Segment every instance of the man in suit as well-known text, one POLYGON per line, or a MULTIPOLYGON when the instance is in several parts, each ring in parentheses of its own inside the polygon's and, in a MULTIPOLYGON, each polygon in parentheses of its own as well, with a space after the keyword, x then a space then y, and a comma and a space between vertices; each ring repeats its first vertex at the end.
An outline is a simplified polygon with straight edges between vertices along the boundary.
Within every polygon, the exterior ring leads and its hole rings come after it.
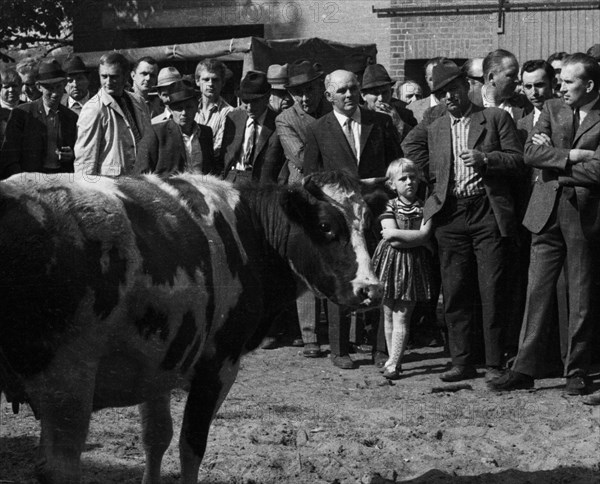
POLYGON ((415 155, 426 168, 433 191, 424 205, 424 220, 433 219, 438 243, 444 301, 444 313, 448 329, 450 350, 453 368, 440 376, 443 381, 458 381, 476 377, 471 339, 476 315, 474 308, 478 292, 481 300, 487 379, 500 375, 503 355, 504 307, 505 300, 504 277, 506 263, 505 248, 508 239, 516 235, 517 223, 510 191, 511 177, 521 173, 523 161, 522 148, 514 123, 507 112, 497 109, 484 109, 473 104, 469 98, 469 85, 462 71, 453 63, 441 63, 433 68, 433 90, 446 106, 446 112, 421 127, 427 136, 414 143, 411 131, 403 145, 409 158, 415 155))
POLYGON ((65 88, 66 92, 61 99, 61 104, 67 107, 79 115, 84 104, 90 99, 91 95, 89 88, 89 71, 82 59, 78 56, 74 56, 66 59, 62 66, 66 74, 67 80, 65 88))
POLYGON ((384 177, 388 163, 402 155, 398 135, 390 116, 380 113, 359 108, 359 85, 356 76, 349 71, 337 70, 325 77, 325 97, 332 104, 333 110, 307 127, 304 165, 306 173, 325 170, 342 170, 360 178, 384 177))
POLYGON ((498 49, 491 52, 484 58, 482 66, 483 68, 484 84, 481 90, 481 102, 474 97, 472 103, 487 107, 498 107, 508 112, 515 121, 525 116, 530 112, 532 108, 523 95, 516 93, 516 89, 519 82, 519 64, 515 56, 510 52, 502 49, 498 49))
POLYGON ((139 147, 134 168, 134 173, 153 173, 163 176, 168 176, 174 173, 187 172, 191 173, 218 174, 214 161, 212 135, 212 130, 206 126, 199 125, 193 120, 197 110, 198 102, 193 88, 180 84, 178 90, 173 91, 169 95, 172 118, 162 123, 154 124, 144 137, 139 147))
POLYGON ((412 111, 417 122, 420 123, 423 119, 424 114, 426 110, 439 104, 439 101, 432 89, 432 71, 435 66, 441 63, 452 62, 443 57, 436 57, 427 61, 424 67, 425 71, 425 80, 431 92, 428 97, 413 102, 407 107, 412 111))
POLYGON ((0 170, 2 179, 20 172, 32 172, 53 173, 73 171, 73 148, 75 143, 77 115, 60 104, 66 80, 65 74, 57 60, 41 63, 38 74, 37 87, 42 93, 42 97, 33 102, 20 105, 12 110, 6 127, 5 138, 0 151, 0 158, 2 166, 0 170))
POLYGON ((4 68, 0 69, 0 145, 3 140, 7 122, 12 110, 22 102, 20 101, 21 85, 22 81, 18 73, 14 68, 4 68))
POLYGON ((265 73, 260 71, 248 71, 240 83, 239 97, 241 101, 241 108, 233 111, 227 115, 223 136, 223 140, 220 158, 220 164, 223 168, 223 178, 233 181, 253 180, 259 182, 276 182, 284 162, 284 154, 275 125, 276 114, 268 107, 271 89, 265 73))
POLYGON ((600 232, 599 204, 600 190, 598 179, 600 159, 592 157, 600 142, 600 101, 598 95, 600 80, 600 68, 593 58, 579 53, 565 58, 561 75, 563 98, 546 101, 539 119, 525 146, 525 163, 539 170, 523 223, 532 234, 531 258, 525 315, 521 332, 518 353, 511 370, 490 384, 490 389, 503 391, 534 387, 534 378, 540 375, 539 363, 545 348, 545 337, 551 314, 554 294, 559 275, 565 262, 569 304, 569 349, 564 367, 566 379, 565 395, 579 395, 589 392, 587 374, 590 362, 590 346, 595 315, 592 296, 597 268, 597 245, 600 232))
MULTIPOLYGON (((293 105, 278 115, 275 121, 277 132, 285 154, 286 162, 279 176, 279 183, 298 183, 304 178, 304 159, 307 125, 331 111, 331 104, 326 101, 324 94, 325 89, 323 79, 324 75, 319 64, 314 64, 306 59, 299 59, 288 66, 288 77, 286 88, 294 101, 293 105)), ((317 299, 311 292, 304 294, 297 299, 297 306, 298 318, 304 346, 303 351, 304 356, 310 358, 321 356, 321 349, 318 343, 316 329, 320 313, 321 304, 325 304, 324 300, 317 299)))
POLYGON ((140 141, 151 127, 147 109, 143 102, 132 94, 125 91, 126 77, 129 73, 129 62, 121 53, 112 52, 102 56, 99 63, 99 73, 101 88, 83 107, 77 123, 78 129, 77 141, 75 145, 75 172, 80 172, 87 176, 97 175, 118 176, 131 173, 140 141))
MULTIPOLYGON (((402 155, 397 131, 390 116, 359 107, 359 84, 356 75, 349 71, 337 70, 325 77, 325 97, 332 106, 333 110, 307 126, 304 160, 304 173, 327 170, 342 170, 356 177, 365 179, 377 177, 384 177, 389 163, 402 155)), ((342 369, 354 369, 356 365, 349 355, 350 312, 346 308, 331 306, 329 313, 329 339, 333 364, 342 369)))

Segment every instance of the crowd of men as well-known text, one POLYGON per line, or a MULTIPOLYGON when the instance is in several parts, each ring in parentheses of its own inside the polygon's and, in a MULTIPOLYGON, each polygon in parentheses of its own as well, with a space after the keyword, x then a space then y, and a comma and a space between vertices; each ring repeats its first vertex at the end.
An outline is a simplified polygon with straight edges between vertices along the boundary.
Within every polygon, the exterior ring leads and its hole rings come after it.
MULTIPOLYGON (((235 182, 294 183, 316 170, 343 170, 366 181, 384 177, 388 163, 403 156, 416 162, 424 172, 424 218, 434 222, 445 324, 452 365, 440 378, 451 383, 477 377, 475 366, 484 361, 489 389, 500 392, 533 387, 535 379, 548 375, 549 337, 560 327, 566 395, 582 395, 590 392, 589 372, 598 300, 597 242, 600 231, 600 105, 600 45, 583 54, 554 53, 546 60, 519 62, 512 53, 500 49, 458 65, 442 56, 427 61, 424 71, 430 95, 423 98, 423 87, 411 80, 396 84, 383 65, 367 63, 325 73, 322 66, 304 58, 269 67, 267 72, 249 70, 240 81, 235 108, 222 97, 223 86, 231 73, 225 64, 212 58, 199 61, 192 79, 172 67, 160 68, 152 57, 143 57, 132 64, 117 51, 103 55, 98 66, 100 89, 90 93, 90 71, 78 56, 36 63, 29 59, 0 71, 0 179, 22 172, 79 172, 86 177, 154 173, 163 177, 182 172, 210 174, 235 182)), ((316 328, 321 316, 327 313, 332 363, 345 370, 357 367, 350 355, 351 342, 361 344, 360 328, 369 327, 375 365, 381 365, 387 357, 383 329, 376 313, 362 316, 304 294, 286 314, 289 330, 307 358, 322 356, 316 328)), ((280 334, 274 329, 264 347, 272 346, 280 334)), ((589 395, 585 403, 600 404, 600 394, 589 395)), ((366 235, 373 249, 378 239, 375 233, 366 235)), ((423 312, 435 315, 435 301, 423 312)))

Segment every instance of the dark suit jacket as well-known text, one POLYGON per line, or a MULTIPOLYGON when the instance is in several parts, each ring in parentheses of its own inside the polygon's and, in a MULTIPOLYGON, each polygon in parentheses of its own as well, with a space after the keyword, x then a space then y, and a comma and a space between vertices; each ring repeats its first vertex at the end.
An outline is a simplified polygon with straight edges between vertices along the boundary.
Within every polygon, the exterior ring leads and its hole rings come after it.
POLYGON ((360 178, 384 177, 388 164, 395 159, 402 156, 398 133, 389 115, 361 109, 361 138, 360 142, 361 150, 358 163, 340 125, 333 112, 328 113, 319 119, 308 125, 306 133, 306 145, 304 159, 304 173, 327 170, 341 170, 360 178))
MULTIPOLYGON (((514 122, 508 113, 497 108, 482 108, 473 104, 469 133, 468 148, 478 150, 486 154, 489 162, 480 171, 487 195, 502 237, 515 235, 517 227, 513 197, 511 193, 512 176, 523 176, 523 149, 518 137, 514 122)), ((412 154, 418 154, 418 158, 429 168, 429 179, 433 184, 433 190, 424 207, 424 219, 430 219, 441 210, 447 198, 453 162, 451 126, 449 113, 435 119, 428 125, 421 126, 427 135, 426 141, 419 140, 415 147, 408 138, 403 146, 408 148, 406 156, 410 158, 412 154)), ((409 138, 414 131, 409 134, 409 138)))
MULTIPOLYGON (((46 115, 41 97, 38 100, 20 105, 12 110, 6 126, 5 136, 0 155, 2 166, 0 170, 0 177, 5 178, 19 172, 42 172, 47 149, 47 138, 46 115)), ((59 136, 58 148, 65 146, 74 147, 77 136, 77 115, 64 106, 59 105, 58 112, 61 128, 59 136)), ((73 172, 72 162, 69 166, 63 165, 64 172, 73 172)))
MULTIPOLYGON (((259 182, 276 182, 285 160, 283 149, 275 125, 276 113, 268 108, 265 119, 259 136, 255 144, 252 163, 252 179, 259 182)), ((235 109, 226 116, 222 145, 219 164, 223 167, 223 178, 227 177, 228 172, 233 169, 242 155, 244 137, 248 115, 245 110, 235 109)))
POLYGON ((581 226, 587 238, 594 239, 600 237, 600 159, 597 155, 590 161, 570 166, 567 162, 570 149, 575 148, 597 150, 600 143, 600 100, 596 103, 580 125, 577 133, 572 133, 573 111, 562 99, 554 99, 546 102, 537 124, 531 133, 525 145, 525 164, 541 170, 535 180, 532 194, 523 223, 534 234, 540 233, 547 223, 554 208, 560 185, 575 187, 571 196, 576 196, 581 226), (530 140, 535 133, 544 133, 551 138, 553 146, 535 145, 530 140))
MULTIPOLYGON (((160 175, 167 176, 173 173, 184 171, 186 159, 185 147, 179 126, 172 119, 152 126, 152 129, 146 133, 139 146, 133 171, 135 174, 146 173, 154 173, 160 175)), ((207 126, 199 125, 199 140, 202 157, 200 165, 193 167, 193 172, 199 172, 218 175, 214 158, 213 150, 212 129, 207 126)))

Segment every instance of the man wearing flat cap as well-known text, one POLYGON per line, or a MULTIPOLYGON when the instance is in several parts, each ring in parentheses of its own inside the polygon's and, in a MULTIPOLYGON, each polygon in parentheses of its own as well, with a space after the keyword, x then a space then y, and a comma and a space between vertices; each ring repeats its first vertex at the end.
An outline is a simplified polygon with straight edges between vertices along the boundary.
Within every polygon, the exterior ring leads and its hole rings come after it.
POLYGON ((392 97, 392 87, 395 82, 391 79, 384 66, 377 64, 371 64, 366 67, 364 73, 361 88, 361 96, 364 102, 363 107, 368 110, 380 112, 390 116, 399 134, 400 142, 404 139, 412 127, 417 124, 412 111, 406 109, 406 103, 392 97))
POLYGON ((43 96, 32 102, 20 105, 13 109, 7 123, 4 142, 0 151, 1 168, 0 177, 5 178, 20 172, 36 172, 49 173, 72 172, 74 156, 73 151, 77 135, 77 115, 60 103, 65 88, 66 76, 60 65, 56 60, 40 63, 36 84, 43 96))
POLYGON ((175 173, 189 173, 218 174, 214 161, 212 132, 211 128, 197 124, 194 119, 198 106, 198 102, 194 89, 179 82, 177 89, 169 93, 169 104, 171 119, 161 123, 154 124, 141 141, 137 154, 134 169, 134 174, 147 173, 154 173, 161 176, 168 176, 175 173))
POLYGON ((67 107, 79 115, 84 104, 90 99, 91 95, 89 88, 89 72, 82 59, 78 56, 74 56, 66 59, 62 66, 66 74, 66 80, 65 93, 61 100, 61 104, 67 107))
POLYGON ((234 182, 252 180, 259 182, 276 182, 284 161, 283 150, 275 126, 275 120, 276 114, 268 107, 271 93, 271 87, 267 80, 266 73, 259 71, 248 71, 241 81, 238 96, 241 102, 241 107, 229 113, 225 121, 222 146, 219 159, 220 165, 224 167, 223 178, 234 182))
POLYGON ((502 368, 505 299, 505 252, 508 241, 516 236, 518 223, 510 188, 515 176, 523 176, 523 148, 518 136, 515 125, 509 113, 499 108, 484 108, 474 105, 469 98, 469 84, 463 72, 453 63, 442 63, 432 68, 433 91, 446 110, 427 125, 425 121, 409 134, 403 145, 406 157, 418 159, 432 185, 432 192, 424 205, 424 220, 433 219, 438 244, 444 300, 444 312, 448 330, 452 368, 440 376, 443 381, 453 382, 476 377, 471 342, 472 332, 475 326, 475 310, 478 291, 481 300, 487 381, 499 376, 502 368), (419 134, 419 127, 425 136, 412 139, 419 134), (472 275, 475 267, 478 278, 472 275))

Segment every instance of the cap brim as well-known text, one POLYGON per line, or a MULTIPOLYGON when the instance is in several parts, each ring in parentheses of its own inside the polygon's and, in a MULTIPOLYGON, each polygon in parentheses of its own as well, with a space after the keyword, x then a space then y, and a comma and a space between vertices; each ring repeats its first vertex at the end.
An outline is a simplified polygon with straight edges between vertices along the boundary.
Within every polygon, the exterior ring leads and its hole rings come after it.
POLYGON ((87 74, 91 71, 88 70, 74 70, 66 72, 67 75, 76 74, 81 74, 79 73, 87 74))
POLYGON ((383 86, 390 85, 390 86, 396 83, 396 81, 377 81, 377 82, 366 85, 361 87, 361 91, 363 91, 374 88, 383 86))

